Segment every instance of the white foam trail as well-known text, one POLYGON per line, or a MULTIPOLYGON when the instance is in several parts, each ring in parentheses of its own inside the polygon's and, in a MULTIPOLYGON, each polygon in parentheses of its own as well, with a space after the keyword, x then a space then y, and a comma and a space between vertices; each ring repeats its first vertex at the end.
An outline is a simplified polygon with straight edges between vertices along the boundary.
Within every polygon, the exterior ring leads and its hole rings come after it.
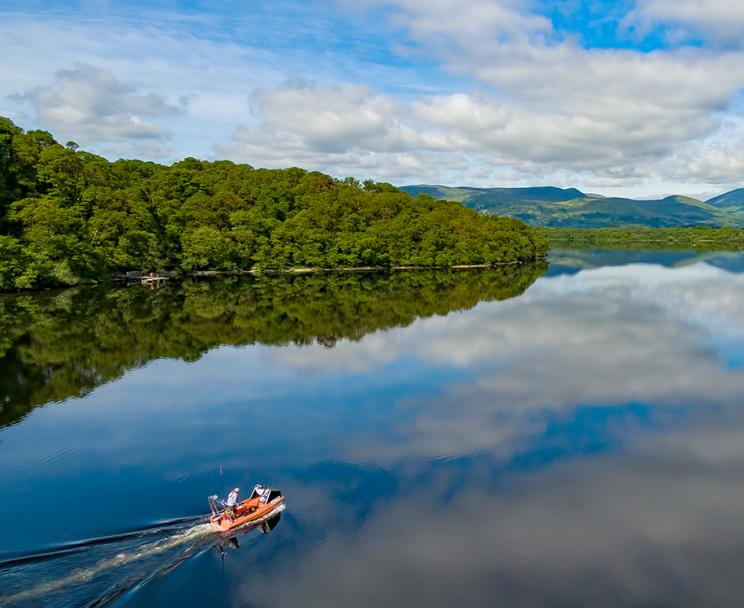
POLYGON ((68 576, 41 584, 35 587, 5 598, 0 598, 0 606, 23 602, 28 600, 60 589, 73 584, 86 583, 102 572, 110 570, 133 562, 143 558, 162 553, 180 545, 190 542, 215 533, 215 526, 210 523, 196 525, 184 531, 162 540, 145 545, 136 550, 129 553, 120 553, 113 557, 102 560, 93 566, 75 571, 68 576))
MULTIPOLYGON (((178 546, 212 535, 220 531, 218 527, 210 523, 203 523, 159 541, 144 545, 137 550, 127 553, 120 553, 113 557, 102 560, 93 566, 75 571, 65 577, 50 581, 8 597, 0 599, 0 606, 4 606, 21 603, 29 600, 61 589, 70 585, 86 583, 102 572, 108 571, 150 556, 165 552, 178 546)), ((273 510, 262 517, 247 523, 230 531, 228 535, 247 528, 253 528, 285 510, 285 505, 282 503, 273 510)))

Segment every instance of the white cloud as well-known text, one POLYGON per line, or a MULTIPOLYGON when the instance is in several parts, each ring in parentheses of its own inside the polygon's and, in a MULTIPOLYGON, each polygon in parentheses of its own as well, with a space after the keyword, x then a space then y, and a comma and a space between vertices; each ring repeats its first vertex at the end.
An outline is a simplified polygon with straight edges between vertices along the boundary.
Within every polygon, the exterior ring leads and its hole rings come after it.
MULTIPOLYGON (((110 154, 136 150, 152 156, 164 154, 163 146, 145 148, 125 143, 171 131, 173 155, 222 156, 270 167, 297 165, 339 174, 401 182, 423 181, 480 185, 522 185, 550 182, 603 192, 625 188, 657 194, 683 177, 682 193, 711 191, 738 183, 744 159, 733 102, 744 86, 742 49, 680 48, 653 51, 588 49, 554 31, 549 19, 539 13, 540 3, 494 0, 417 2, 413 0, 340 0, 333 5, 355 15, 353 36, 376 34, 375 45, 363 37, 356 55, 343 50, 344 33, 328 24, 292 23, 291 16, 272 25, 309 41, 331 36, 327 50, 299 46, 287 52, 257 45, 259 21, 239 12, 235 31, 225 32, 208 19, 204 28, 191 27, 192 21, 165 18, 143 23, 143 19, 75 20, 38 16, 8 15, 0 25, 6 68, 0 90, 0 110, 27 127, 61 125, 58 138, 85 140, 73 127, 81 124, 93 150, 110 154), (82 60, 106 71, 117 85, 131 88, 124 96, 144 98, 145 107, 133 108, 131 98, 120 113, 94 124, 80 115, 79 104, 99 90, 74 83, 48 85, 57 72, 69 73, 82 60), (152 115, 146 99, 158 99, 170 106, 188 107, 182 114, 152 115), (34 91, 27 98, 46 110, 29 116, 16 95, 12 103, 6 95, 34 91), (118 145, 94 145, 99 134, 118 139, 118 145), (49 125, 34 124, 44 116, 49 125)), ((697 19, 700 2, 649 0, 639 5, 632 18, 668 24, 697 19)), ((738 24, 739 4, 717 1, 706 14, 710 21, 738 24)))
POLYGON ((407 29, 416 40, 430 40, 445 37, 448 42, 454 41, 457 45, 478 47, 500 43, 506 40, 524 39, 538 33, 543 34, 549 33, 552 28, 549 18, 528 11, 532 2, 520 2, 516 0, 472 0, 466 3, 459 0, 432 0, 425 2, 414 0, 367 0, 366 4, 391 9, 393 13, 392 22, 399 27, 407 29))
POLYGON ((636 8, 626 20, 630 24, 638 23, 642 28, 647 29, 654 25, 672 26, 682 31, 672 31, 676 38, 693 36, 700 32, 714 43, 723 41, 741 44, 741 34, 744 27, 744 4, 739 0, 639 0, 636 8))
MULTIPOLYGON (((425 177, 438 180, 494 179, 494 169, 509 168, 518 179, 535 179, 536 175, 568 180, 582 174, 583 181, 606 182, 609 178, 621 183, 644 179, 678 177, 667 161, 684 149, 689 159, 693 143, 705 139, 721 140, 728 157, 718 172, 697 176, 708 183, 729 182, 743 158, 719 112, 744 77, 735 67, 740 56, 704 57, 654 55, 642 59, 631 53, 615 53, 600 57, 580 57, 588 70, 584 77, 573 71, 559 78, 550 94, 552 66, 546 64, 524 65, 521 74, 498 75, 511 97, 462 93, 425 97, 408 104, 355 84, 295 83, 274 89, 263 89, 254 100, 256 124, 238 129, 229 141, 217 146, 218 153, 270 168, 295 164, 337 173, 358 172, 401 180, 425 177), (525 81, 528 77, 547 82, 525 96, 518 91, 534 88, 525 81), (685 92, 682 81, 694 83, 693 92, 685 92), (615 80, 636 91, 624 91, 615 80), (624 71, 637 76, 625 78, 624 71)), ((703 167, 716 161, 714 146, 695 147, 696 156, 689 161, 703 167)))
POLYGON ((52 84, 35 88, 15 97, 32 105, 37 123, 42 124, 56 132, 75 133, 82 141, 116 142, 127 140, 162 139, 170 135, 170 131, 147 120, 179 113, 181 108, 168 102, 162 97, 151 93, 145 94, 138 93, 134 87, 120 82, 107 70, 84 64, 69 70, 58 71, 52 84))
POLYGON ((643 53, 632 50, 582 49, 572 42, 557 40, 548 22, 513 2, 480 2, 465 6, 451 0, 423 3, 402 0, 398 2, 370 1, 365 5, 392 11, 394 25, 404 30, 421 52, 429 51, 450 69, 483 85, 452 94, 438 94, 401 101, 354 84, 318 84, 263 90, 258 100, 258 124, 237 130, 231 142, 217 146, 219 152, 268 166, 302 164, 339 174, 353 171, 393 178, 483 184, 504 178, 516 183, 553 182, 600 190, 613 186, 676 180, 681 172, 671 160, 683 155, 701 183, 730 184, 744 158, 744 152, 733 137, 727 121, 729 105, 744 84, 743 52, 716 53, 688 49, 643 53), (725 149, 726 161, 717 171, 711 170, 721 158, 720 150, 725 149))
POLYGON ((449 161, 453 168, 463 168, 464 162, 451 152, 453 143, 447 134, 417 130, 408 107, 389 96, 377 94, 367 87, 348 83, 334 85, 296 80, 274 89, 262 89, 254 96, 253 105, 258 125, 237 129, 230 141, 216 146, 218 153, 266 167, 285 167, 293 164, 338 174, 354 174, 360 178, 371 174, 381 177, 401 178, 426 173, 431 162, 438 164, 449 161))
POLYGON ((375 94, 367 87, 351 84, 331 86, 299 81, 277 89, 261 91, 257 97, 263 119, 277 130, 285 130, 302 138, 306 145, 322 152, 342 152, 353 146, 383 148, 391 141, 404 145, 413 135, 398 118, 401 108, 391 97, 375 94))
POLYGON ((723 184, 721 190, 732 189, 741 185, 744 174, 744 114, 728 114, 722 118, 721 127, 711 135, 674 150, 673 154, 663 161, 663 173, 673 179, 693 181, 711 184, 723 184))
MULTIPOLYGON (((417 102, 420 118, 429 119, 431 127, 441 127, 453 141, 464 142, 457 150, 469 150, 471 163, 486 167, 501 166, 517 171, 516 181, 554 180, 586 187, 671 181, 680 177, 665 161, 685 148, 696 147, 696 157, 690 161, 701 168, 714 166, 721 158, 712 146, 696 146, 703 139, 716 139, 729 155, 725 175, 696 176, 705 184, 727 183, 740 163, 744 162, 744 152, 730 136, 727 123, 729 108, 744 84, 744 74, 738 67, 744 63, 744 52, 717 52, 701 49, 660 50, 648 53, 635 50, 583 49, 570 40, 561 40, 546 20, 528 11, 530 7, 506 0, 484 1, 466 5, 448 0, 430 3, 372 0, 366 4, 392 10, 397 23, 422 52, 430 52, 457 74, 474 79, 485 87, 478 93, 476 86, 451 95, 435 95, 417 102), (471 8, 484 18, 469 14, 471 8)), ((736 22, 742 3, 713 2, 712 18, 736 22)), ((704 11, 709 3, 682 2, 677 16, 704 11)), ((678 4, 657 0, 668 7, 671 20, 678 4)), ((495 178, 493 172, 482 171, 486 180, 495 178)))
POLYGON ((133 138, 107 143, 94 139, 87 141, 74 129, 40 122, 30 106, 18 97, 31 90, 49 87, 58 72, 73 72, 81 64, 90 64, 108 73, 116 82, 132 89, 133 94, 146 97, 152 95, 184 111, 154 118, 143 116, 142 120, 173 135, 168 142, 170 160, 189 155, 205 157, 211 154, 213 142, 229 137, 237 124, 250 120, 247 98, 257 85, 269 86, 285 78, 274 53, 222 38, 212 39, 199 36, 192 30, 159 18, 144 23, 140 20, 65 18, 43 15, 30 16, 6 14, 0 22, 0 37, 3 41, 4 76, 0 84, 0 114, 8 115, 24 128, 55 128, 54 135, 61 141, 73 139, 92 151, 115 157, 124 154, 140 153, 150 157, 159 157, 166 151, 157 140, 149 140, 149 144, 158 143, 154 148, 142 148, 142 139, 133 138))

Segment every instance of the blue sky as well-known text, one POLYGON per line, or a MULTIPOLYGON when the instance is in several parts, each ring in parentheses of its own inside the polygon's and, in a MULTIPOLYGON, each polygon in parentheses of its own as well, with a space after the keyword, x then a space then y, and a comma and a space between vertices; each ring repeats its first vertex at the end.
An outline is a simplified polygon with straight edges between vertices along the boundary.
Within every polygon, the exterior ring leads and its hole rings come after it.
POLYGON ((422 182, 478 186, 555 184, 608 194, 647 196, 672 193, 707 195, 744 185, 743 43, 744 3, 737 0, 520 0, 275 0, 271 2, 190 2, 6 1, 0 11, 0 32, 5 54, 0 82, 0 111, 26 128, 43 128, 108 157, 133 156, 168 162, 184 156, 227 158, 264 167, 301 166, 343 176, 369 177, 401 184, 422 182))

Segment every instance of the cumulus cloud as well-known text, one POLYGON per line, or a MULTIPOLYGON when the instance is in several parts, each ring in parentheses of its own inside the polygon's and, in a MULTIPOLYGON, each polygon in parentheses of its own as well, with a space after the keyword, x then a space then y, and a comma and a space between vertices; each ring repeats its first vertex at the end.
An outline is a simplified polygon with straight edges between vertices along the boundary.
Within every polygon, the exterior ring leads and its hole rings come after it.
POLYGON ((198 30, 190 29, 185 19, 175 22, 161 14, 155 19, 145 11, 132 18, 120 20, 109 15, 104 19, 84 19, 82 14, 65 18, 39 14, 29 15, 7 13, 0 23, 0 37, 3 41, 4 72, 0 87, 0 114, 7 115, 25 128, 53 128, 39 121, 33 106, 23 99, 24 94, 40 88, 49 89, 61 84, 57 72, 75 72, 83 61, 106 72, 121 86, 130 88, 129 95, 147 98, 151 95, 178 111, 155 116, 139 113, 141 121, 172 136, 167 140, 137 137, 103 142, 96 136, 84 141, 74 124, 54 127, 54 135, 62 141, 72 139, 92 150, 110 157, 133 154, 159 158, 166 152, 171 160, 188 155, 206 157, 211 153, 213 142, 228 138, 236 125, 250 118, 246 98, 256 86, 282 82, 284 78, 275 53, 231 40, 199 35, 210 30, 206 21, 200 21, 198 30))
MULTIPOLYGON (((352 171, 400 179, 429 176, 435 179, 453 175, 492 178, 494 167, 508 167, 520 176, 555 175, 567 170, 600 178, 639 179, 652 177, 656 171, 671 175, 667 162, 683 148, 690 162, 702 168, 716 162, 713 145, 690 147, 696 140, 720 141, 728 156, 720 171, 700 179, 721 183, 721 174, 731 178, 744 157, 716 112, 725 106, 735 83, 744 80, 734 68, 735 57, 686 62, 663 56, 636 62, 632 55, 620 55, 601 61, 590 60, 589 74, 602 74, 602 84, 570 74, 548 94, 549 83, 533 87, 540 91, 518 96, 517 90, 534 88, 511 73, 503 88, 515 94, 510 98, 464 93, 430 96, 406 103, 353 84, 294 83, 271 90, 263 90, 254 98, 254 111, 259 123, 237 129, 230 141, 215 146, 218 153, 271 168, 296 164, 337 173, 352 171), (623 70, 642 74, 625 85, 638 89, 629 95, 611 81, 623 79, 623 70), (684 79, 699 82, 693 89, 699 93, 674 92, 684 79)), ((540 80, 552 70, 547 64, 534 68, 533 78, 540 80)), ((531 71, 525 67, 522 78, 531 71)))
POLYGON ((482 0, 466 6, 447 0, 429 3, 369 0, 362 4, 369 9, 384 9, 392 26, 406 35, 419 51, 436 56, 449 70, 482 84, 462 91, 401 100, 352 83, 291 85, 260 92, 255 105, 258 123, 237 130, 230 141, 217 146, 218 152, 268 166, 302 164, 336 173, 353 171, 396 179, 432 179, 438 181, 482 184, 499 179, 525 183, 537 180, 600 186, 637 183, 647 180, 668 181, 679 178, 683 155, 699 180, 709 184, 730 183, 744 157, 726 122, 733 99, 744 84, 744 74, 737 68, 744 60, 744 53, 736 51, 717 53, 696 49, 659 50, 648 54, 633 50, 584 49, 571 40, 560 40, 546 19, 509 0, 482 0), (725 148, 726 162, 713 172, 722 156, 718 151, 725 148))
POLYGON ((465 3, 454 0, 432 0, 426 3, 415 0, 337 0, 339 4, 351 10, 369 9, 382 10, 390 25, 408 32, 416 40, 428 40, 432 43, 444 45, 454 42, 457 48, 499 44, 509 40, 521 40, 539 35, 551 34, 552 29, 551 20, 531 9, 537 8, 534 1, 521 2, 517 0, 475 0, 465 3))
MULTIPOLYGON (((497 176, 486 167, 509 167, 517 180, 548 178, 562 182, 567 171, 570 180, 602 186, 609 182, 631 184, 646 180, 665 181, 679 177, 667 161, 683 149, 696 148, 690 163, 704 169, 721 160, 714 147, 696 145, 705 138, 720 141, 730 154, 727 167, 744 161, 744 154, 729 135, 725 117, 744 82, 739 66, 744 60, 741 51, 721 52, 687 48, 651 52, 581 47, 571 39, 562 39, 545 19, 531 10, 536 6, 504 0, 482 0, 464 7, 450 0, 422 3, 403 0, 369 0, 365 5, 390 10, 394 22, 420 50, 437 56, 452 71, 482 83, 487 88, 475 94, 472 89, 418 100, 415 107, 419 118, 429 121, 429 128, 441 128, 453 141, 462 142, 458 150, 467 152, 470 165, 480 165, 478 172, 487 180, 497 176)), ((646 9, 670 20, 707 11, 708 3, 649 0, 646 9)), ((730 15, 736 24, 738 3, 715 1, 711 13, 721 23, 730 15)), ((724 183, 720 175, 696 177, 706 183, 724 183)))
POLYGON ((141 95, 133 86, 122 83, 110 72, 94 66, 83 64, 72 69, 58 71, 52 84, 35 88, 16 96, 16 99, 26 102, 33 108, 36 122, 56 132, 72 133, 84 141, 115 142, 129 140, 163 139, 170 135, 170 131, 149 121, 149 119, 175 114, 182 111, 180 107, 170 103, 160 96, 150 93, 141 95))
POLYGON ((259 109, 265 121, 276 128, 292 132, 303 139, 306 144, 322 152, 338 153, 356 145, 384 148, 389 142, 403 144, 414 135, 408 131, 398 118, 401 108, 393 99, 387 96, 373 94, 368 87, 351 84, 346 84, 331 86, 299 81, 277 89, 260 91, 257 97, 259 109))
MULTIPOLYGON (((7 64, 4 94, 28 91, 14 102, 33 103, 34 120, 44 118, 68 129, 59 133, 73 139, 103 136, 125 141, 158 140, 169 130, 179 155, 217 155, 268 167, 298 165, 333 173, 401 182, 525 185, 544 181, 592 190, 646 183, 697 182, 683 185, 683 192, 713 191, 718 184, 735 185, 744 162, 744 149, 731 122, 737 120, 733 104, 744 85, 744 52, 734 44, 715 45, 713 31, 728 24, 734 32, 739 26, 740 2, 642 0, 625 21, 667 27, 710 23, 704 47, 675 46, 646 53, 635 49, 583 48, 576 37, 554 30, 541 2, 475 0, 339 0, 324 14, 329 21, 310 33, 292 19, 292 2, 280 23, 283 31, 303 30, 302 42, 321 35, 328 43, 322 51, 282 37, 282 51, 245 41, 262 39, 256 33, 262 18, 236 11, 239 26, 231 34, 205 19, 206 28, 190 28, 187 20, 158 20, 158 26, 127 20, 106 23, 10 16, 0 24, 7 64), (80 58, 92 57, 125 92, 102 79, 91 89, 75 78, 60 75, 51 86, 52 70, 69 70, 80 58), (82 115, 101 104, 75 105, 101 88, 126 101, 96 129, 82 115), (185 107, 167 100, 188 99, 188 108, 181 116, 158 112, 158 100, 172 109, 185 107), (346 40, 343 24, 353 29, 346 40)), ((3 110, 24 124, 23 105, 3 110)), ((163 154, 162 147, 136 148, 150 154, 163 154)))
MULTIPOLYGON (((444 0, 434 4, 402 1, 394 3, 410 36, 421 46, 438 55, 451 69, 497 88, 498 95, 477 94, 468 91, 421 100, 416 106, 422 117, 443 128, 455 139, 467 141, 467 148, 481 155, 485 164, 513 165, 525 174, 551 174, 562 168, 596 177, 612 175, 630 180, 664 177, 665 166, 656 162, 705 137, 728 138, 721 111, 726 109, 744 84, 744 78, 738 67, 744 60, 742 52, 715 53, 688 49, 644 53, 633 50, 583 49, 570 40, 560 40, 545 21, 524 12, 524 8, 508 1, 484 2, 494 13, 507 11, 521 15, 525 19, 505 18, 499 24, 485 19, 469 19, 470 35, 458 36, 459 3, 444 0), (520 23, 513 32, 512 22, 520 23)), ((706 159, 708 148, 698 148, 699 158, 706 159)))
POLYGON ((428 163, 453 162, 453 168, 465 165, 451 150, 453 142, 446 134, 416 130, 409 107, 389 96, 377 94, 368 87, 348 83, 332 84, 295 80, 273 89, 261 89, 253 98, 254 113, 259 119, 259 125, 237 129, 230 141, 216 146, 217 152, 262 166, 283 167, 293 164, 337 173, 352 172, 363 176, 371 173, 383 177, 400 177, 426 173, 428 163))
POLYGON ((695 181, 723 185, 723 190, 740 186, 744 170, 744 114, 729 114, 722 118, 720 128, 711 135, 676 149, 671 155, 663 160, 661 172, 673 179, 695 181))
POLYGON ((722 41, 741 44, 741 33, 744 26, 744 4, 738 0, 639 0, 635 9, 626 19, 627 24, 637 23, 642 28, 646 29, 655 25, 672 26, 675 38, 686 37, 702 34, 715 44, 722 41))

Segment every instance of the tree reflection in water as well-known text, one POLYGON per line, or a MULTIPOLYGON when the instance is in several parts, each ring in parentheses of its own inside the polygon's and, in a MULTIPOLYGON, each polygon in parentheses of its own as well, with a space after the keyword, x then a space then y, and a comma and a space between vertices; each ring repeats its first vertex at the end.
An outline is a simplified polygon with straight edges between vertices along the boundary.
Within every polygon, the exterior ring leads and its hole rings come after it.
POLYGON ((37 293, 3 297, 0 302, 0 427, 15 423, 35 407, 54 401, 80 396, 132 369, 158 358, 178 358, 192 362, 215 346, 261 344, 273 345, 318 343, 331 348, 341 339, 358 340, 372 331, 408 325, 418 318, 471 308, 481 301, 503 300, 520 294, 548 269, 545 263, 484 269, 382 273, 342 273, 293 276, 234 277, 179 281, 154 291, 140 286, 125 288, 82 288, 50 293, 37 293))

